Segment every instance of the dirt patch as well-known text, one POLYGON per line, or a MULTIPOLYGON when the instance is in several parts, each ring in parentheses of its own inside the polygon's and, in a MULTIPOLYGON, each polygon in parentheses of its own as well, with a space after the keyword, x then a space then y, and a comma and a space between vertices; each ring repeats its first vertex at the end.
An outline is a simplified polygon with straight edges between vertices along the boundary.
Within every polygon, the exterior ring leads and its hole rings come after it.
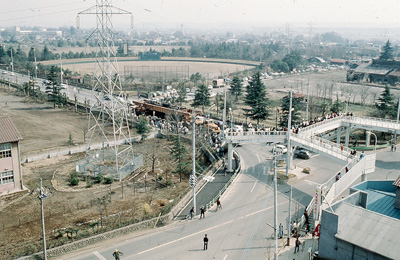
POLYGON ((15 89, 0 85, 0 115, 10 117, 24 138, 20 143, 21 155, 28 153, 42 151, 46 149, 51 149, 68 146, 69 134, 71 136, 75 145, 80 145, 84 144, 84 131, 87 127, 88 122, 87 115, 63 108, 53 108, 52 104, 48 103, 35 103, 28 97, 19 96, 15 95, 15 89))
MULTIPOLYGON (((40 207, 38 196, 39 178, 43 178, 43 184, 51 195, 44 202, 44 206, 46 225, 47 243, 50 248, 80 238, 86 237, 101 231, 109 230, 157 216, 176 199, 182 196, 188 190, 188 182, 186 177, 179 183, 179 175, 173 174, 172 156, 170 150, 172 142, 166 139, 152 139, 134 145, 134 153, 144 153, 144 167, 138 170, 134 177, 128 177, 122 182, 115 182, 111 184, 97 183, 92 183, 96 178, 79 176, 79 185, 71 187, 68 180, 75 167, 74 162, 83 158, 85 154, 77 154, 59 157, 23 164, 24 184, 29 190, 29 194, 9 206, 4 206, 8 202, 2 200, 3 208, 0 213, 0 231, 2 238, 0 245, 0 259, 27 254, 40 250, 41 246, 40 207), (155 171, 151 173, 153 153, 155 158, 155 171)), ((188 151, 191 148, 186 143, 188 151)))

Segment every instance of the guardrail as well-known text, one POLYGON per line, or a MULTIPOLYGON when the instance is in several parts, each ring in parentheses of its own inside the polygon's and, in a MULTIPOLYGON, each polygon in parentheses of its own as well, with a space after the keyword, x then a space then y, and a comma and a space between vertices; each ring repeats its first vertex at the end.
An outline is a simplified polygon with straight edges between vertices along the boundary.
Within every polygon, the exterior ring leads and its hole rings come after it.
POLYGON ((238 154, 234 150, 234 157, 236 158, 238 165, 237 169, 234 172, 234 173, 229 180, 224 186, 218 193, 210 202, 206 204, 206 210, 209 210, 223 194, 229 186, 234 180, 240 171, 241 169, 240 158, 238 154))

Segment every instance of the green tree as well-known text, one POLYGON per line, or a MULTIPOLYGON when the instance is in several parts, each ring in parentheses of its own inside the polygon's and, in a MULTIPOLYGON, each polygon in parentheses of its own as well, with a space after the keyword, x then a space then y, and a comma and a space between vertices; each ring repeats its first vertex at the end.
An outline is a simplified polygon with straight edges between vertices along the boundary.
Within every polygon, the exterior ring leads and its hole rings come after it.
POLYGON ((262 81, 260 72, 253 75, 253 80, 248 83, 250 83, 246 88, 245 104, 249 106, 251 109, 246 108, 242 110, 244 110, 244 115, 254 120, 257 120, 257 124, 259 124, 259 120, 266 120, 270 113, 268 109, 269 105, 270 105, 270 101, 267 96, 266 92, 266 88, 262 81))
POLYGON ((286 55, 285 56, 282 60, 284 62, 289 66, 289 70, 292 71, 302 65, 303 61, 303 59, 299 52, 298 51, 294 51, 286 55))
POLYGON ((209 90, 207 86, 203 84, 202 84, 200 85, 199 85, 196 91, 194 100, 192 104, 192 106, 197 107, 201 106, 203 114, 204 114, 204 107, 206 106, 210 106, 210 95, 209 90))
POLYGON ((139 121, 136 125, 136 129, 138 134, 141 135, 141 140, 143 140, 147 138, 149 134, 151 129, 147 120, 145 117, 141 117, 139 121))
POLYGON ((53 102, 54 108, 58 105, 66 105, 67 101, 67 100, 66 96, 61 93, 60 80, 59 71, 58 73, 59 69, 58 67, 53 65, 50 69, 50 71, 48 75, 47 74, 47 79, 52 82, 51 85, 47 85, 46 87, 46 91, 48 94, 48 100, 53 102))
POLYGON ((377 110, 378 108, 378 115, 384 119, 387 115, 390 119, 395 117, 397 112, 395 107, 394 104, 394 100, 393 96, 390 91, 390 86, 386 85, 384 90, 380 95, 376 104, 375 103, 377 110))
POLYGON ((186 91, 186 87, 184 82, 179 82, 177 86, 177 92, 178 96, 176 100, 180 105, 181 106, 182 106, 182 102, 184 102, 185 101, 187 92, 186 91))
MULTIPOLYGON (((290 105, 290 94, 287 94, 289 95, 283 97, 282 100, 281 109, 282 115, 282 119, 280 122, 280 126, 285 127, 289 126, 287 125, 288 121, 290 105)), ((292 127, 296 122, 298 122, 300 118, 300 114, 299 107, 300 100, 294 97, 292 97, 292 108, 291 119, 291 123, 292 127)))
POLYGON ((235 101, 238 101, 238 99, 242 94, 242 89, 243 85, 238 76, 235 76, 232 81, 230 91, 233 96, 235 96, 235 101))
POLYGON ((379 59, 382 60, 393 60, 394 56, 393 52, 393 48, 389 40, 387 40, 386 44, 382 47, 382 51, 380 56, 379 59))
POLYGON ((190 81, 191 81, 196 84, 197 84, 198 81, 202 81, 203 79, 202 75, 198 72, 196 73, 191 75, 190 77, 190 81))
POLYGON ((34 47, 31 47, 30 51, 29 49, 28 57, 28 61, 34 62, 35 60, 35 51, 34 47))
POLYGON ((289 68, 288 64, 284 62, 281 60, 275 60, 271 63, 271 67, 274 71, 279 72, 285 72, 283 73, 289 72, 289 68))
POLYGON ((180 135, 178 132, 178 134, 175 138, 174 143, 172 149, 172 155, 176 162, 176 166, 174 172, 174 173, 179 174, 179 179, 181 183, 182 180, 182 174, 185 174, 184 175, 189 173, 189 163, 188 161, 187 150, 181 141, 180 135))
POLYGON ((332 104, 331 108, 331 112, 334 113, 338 114, 343 108, 343 103, 339 101, 338 95, 337 93, 336 102, 332 104))

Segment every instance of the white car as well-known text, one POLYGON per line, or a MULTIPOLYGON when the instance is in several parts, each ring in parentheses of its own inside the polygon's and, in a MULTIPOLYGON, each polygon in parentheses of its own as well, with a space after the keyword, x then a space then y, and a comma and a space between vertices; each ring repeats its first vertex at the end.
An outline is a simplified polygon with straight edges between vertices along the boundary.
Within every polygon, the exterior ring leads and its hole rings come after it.
POLYGON ((273 153, 283 154, 287 153, 287 147, 281 144, 277 144, 272 150, 273 153))

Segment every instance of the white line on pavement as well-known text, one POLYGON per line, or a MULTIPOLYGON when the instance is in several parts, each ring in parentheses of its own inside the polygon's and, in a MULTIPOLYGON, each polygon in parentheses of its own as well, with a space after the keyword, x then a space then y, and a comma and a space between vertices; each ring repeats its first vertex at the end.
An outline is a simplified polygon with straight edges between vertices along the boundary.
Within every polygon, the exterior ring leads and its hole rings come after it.
POLYGON ((321 184, 307 180, 304 181, 311 185, 314 185, 321 186, 321 184))
POLYGON ((93 253, 98 259, 102 260, 106 260, 106 258, 101 255, 98 251, 94 251, 93 253))
POLYGON ((252 193, 256 185, 258 180, 256 180, 251 190, 252 193))
POLYGON ((225 260, 227 259, 227 255, 224 255, 226 256, 222 259, 225 260))
MULTIPOLYGON (((171 244, 176 242, 181 241, 193 236, 196 236, 210 230, 218 228, 226 225, 231 223, 235 221, 238 221, 257 214, 264 211, 269 210, 274 208, 274 206, 270 206, 270 207, 259 210, 243 216, 229 221, 227 221, 221 224, 214 226, 208 228, 186 236, 154 247, 135 254, 130 255, 125 257, 127 259, 133 259, 132 257, 135 255, 140 255, 154 250, 171 244)), ((286 202, 279 203, 278 206, 288 203, 288 201, 284 201, 286 202)))
POLYGON ((257 157, 259 164, 260 162, 260 158, 258 154, 255 154, 257 157))

